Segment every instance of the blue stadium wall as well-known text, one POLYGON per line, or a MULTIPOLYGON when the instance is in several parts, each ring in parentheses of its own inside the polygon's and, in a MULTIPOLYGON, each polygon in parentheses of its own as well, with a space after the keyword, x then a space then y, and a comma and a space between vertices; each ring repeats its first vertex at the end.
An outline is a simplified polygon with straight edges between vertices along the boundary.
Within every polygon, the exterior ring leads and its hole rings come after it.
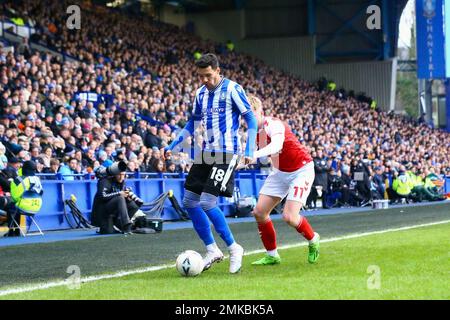
MULTIPOLYGON (((64 200, 69 199, 72 194, 77 198, 76 203, 80 210, 86 218, 90 219, 93 201, 96 193, 98 180, 78 180, 74 181, 56 180, 42 180, 44 190, 43 201, 43 207, 36 216, 36 220, 43 230, 56 230, 69 229, 70 227, 64 215, 64 200)), ((143 199, 146 203, 150 202, 166 191, 173 190, 174 195, 180 204, 184 194, 184 189, 185 175, 161 174, 156 177, 147 179, 126 179, 126 185, 132 188, 137 195, 143 199)), ((235 186, 239 188, 241 196, 249 196, 258 194, 263 182, 268 175, 256 172, 240 172, 236 173, 235 186)), ((219 197, 219 205, 228 217, 234 213, 234 203, 233 198, 229 198, 219 197)), ((162 218, 167 221, 180 219, 171 205, 170 201, 166 200, 162 214, 162 218)), ((71 210, 66 206, 68 214, 71 210)), ((36 231, 32 225, 31 231, 36 231)), ((29 220, 26 225, 30 225, 29 220)))
MULTIPOLYGON (((64 215, 64 200, 69 199, 72 194, 77 198, 77 205, 85 217, 90 219, 93 201, 97 188, 97 180, 63 181, 65 180, 43 180, 44 195, 43 196, 43 206, 40 212, 35 216, 38 223, 43 230, 56 230, 69 229, 70 227, 64 215)), ((180 176, 168 174, 164 174, 154 178, 146 179, 127 179, 126 184, 134 190, 136 194, 142 198, 145 202, 150 202, 166 191, 173 190, 175 196, 180 204, 184 194, 184 186, 185 176, 180 176)), ((255 172, 240 172, 236 173, 235 186, 239 188, 241 196, 256 196, 268 174, 255 172)), ((229 198, 219 197, 219 205, 224 212, 226 216, 234 216, 234 202, 233 198, 229 198)), ((175 211, 171 206, 170 201, 166 200, 161 217, 166 221, 177 220, 180 219, 175 211)), ((447 176, 444 191, 450 193, 450 177, 447 176)), ((31 226, 31 231, 36 231, 35 227, 31 226)), ((70 209, 66 207, 68 214, 70 209)), ((30 225, 30 221, 27 221, 27 225, 30 225)))

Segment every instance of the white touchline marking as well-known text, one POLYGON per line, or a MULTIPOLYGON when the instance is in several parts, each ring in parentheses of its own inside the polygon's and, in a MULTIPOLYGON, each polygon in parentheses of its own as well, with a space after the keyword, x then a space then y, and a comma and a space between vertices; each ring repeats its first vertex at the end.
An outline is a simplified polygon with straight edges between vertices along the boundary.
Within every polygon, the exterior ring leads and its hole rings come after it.
MULTIPOLYGON (((107 279, 118 278, 130 275, 156 271, 175 267, 175 264, 168 264, 164 265, 154 266, 130 270, 125 270, 110 274, 85 277, 80 280, 81 283, 87 283, 107 279)), ((319 242, 323 243, 332 242, 349 239, 362 237, 372 235, 406 230, 442 224, 450 223, 450 219, 441 221, 423 224, 402 227, 369 232, 352 234, 344 236, 324 239, 319 242)), ((69 284, 67 280, 61 280, 59 281, 49 282, 33 285, 7 289, 0 291, 0 296, 23 293, 52 288, 69 284)), ((280 250, 303 246, 309 244, 305 241, 300 243, 282 246, 278 248, 280 250)), ((247 252, 243 255, 250 255, 265 252, 264 248, 257 250, 247 252)))

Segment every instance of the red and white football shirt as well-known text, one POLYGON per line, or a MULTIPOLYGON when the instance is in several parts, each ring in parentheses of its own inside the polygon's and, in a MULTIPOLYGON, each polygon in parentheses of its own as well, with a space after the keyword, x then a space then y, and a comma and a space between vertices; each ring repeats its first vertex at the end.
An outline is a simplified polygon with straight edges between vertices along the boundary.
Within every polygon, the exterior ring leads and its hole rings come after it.
POLYGON ((281 151, 271 156, 272 163, 275 168, 283 172, 293 172, 301 168, 312 161, 312 157, 307 150, 298 140, 289 127, 288 124, 276 118, 270 117, 265 117, 263 128, 258 132, 257 141, 258 148, 261 149, 268 145, 271 141, 271 137, 278 134, 284 134, 284 143, 281 151))

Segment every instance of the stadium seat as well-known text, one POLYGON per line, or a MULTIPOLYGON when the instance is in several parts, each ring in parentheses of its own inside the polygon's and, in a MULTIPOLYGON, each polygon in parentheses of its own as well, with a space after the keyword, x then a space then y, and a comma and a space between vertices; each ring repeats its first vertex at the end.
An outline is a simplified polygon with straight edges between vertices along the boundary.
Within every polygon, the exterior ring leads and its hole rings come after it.
POLYGON ((44 235, 40 227, 34 218, 35 214, 36 213, 24 211, 25 210, 19 210, 18 208, 17 212, 13 215, 13 218, 15 214, 19 214, 18 213, 27 217, 31 223, 30 223, 28 228, 26 228, 25 232, 23 231, 21 226, 13 219, 12 218, 12 222, 15 228, 18 228, 20 231, 21 235, 25 236, 30 235, 29 233, 30 227, 31 229, 32 224, 34 224, 38 230, 38 233, 36 234, 43 235, 44 235))
MULTIPOLYGON (((38 231, 37 234, 42 235, 44 235, 40 227, 34 218, 37 213, 38 212, 32 211, 28 211, 20 208, 16 208, 16 210, 13 214, 13 217, 12 222, 14 226, 14 227, 19 228, 21 235, 25 236, 29 234, 29 230, 33 224, 35 225, 38 231), (25 215, 30 222, 26 224, 30 226, 25 230, 26 232, 23 231, 19 223, 18 224, 14 218, 14 216, 17 214, 25 215)), ((41 196, 36 194, 35 192, 27 191, 22 194, 22 199, 29 199, 40 200, 41 202, 41 196)))

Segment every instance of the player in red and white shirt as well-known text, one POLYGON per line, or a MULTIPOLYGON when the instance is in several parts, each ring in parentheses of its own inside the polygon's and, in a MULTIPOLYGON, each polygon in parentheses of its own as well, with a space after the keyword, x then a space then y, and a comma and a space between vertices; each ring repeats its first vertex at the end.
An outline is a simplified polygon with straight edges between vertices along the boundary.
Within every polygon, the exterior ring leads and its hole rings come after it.
POLYGON ((270 156, 272 162, 273 170, 266 179, 260 191, 258 201, 253 213, 257 222, 261 239, 267 251, 267 255, 251 264, 256 265, 276 264, 281 262, 276 243, 276 233, 270 215, 275 206, 287 196, 283 211, 283 220, 293 227, 309 241, 309 249, 308 260, 311 264, 317 261, 319 254, 319 234, 315 232, 305 217, 300 215, 300 211, 310 192, 315 177, 313 160, 306 148, 300 143, 287 124, 278 119, 271 117, 265 117, 261 100, 254 96, 249 96, 249 101, 258 123, 258 132, 257 141, 259 149, 254 154, 254 162, 259 158, 270 156))

